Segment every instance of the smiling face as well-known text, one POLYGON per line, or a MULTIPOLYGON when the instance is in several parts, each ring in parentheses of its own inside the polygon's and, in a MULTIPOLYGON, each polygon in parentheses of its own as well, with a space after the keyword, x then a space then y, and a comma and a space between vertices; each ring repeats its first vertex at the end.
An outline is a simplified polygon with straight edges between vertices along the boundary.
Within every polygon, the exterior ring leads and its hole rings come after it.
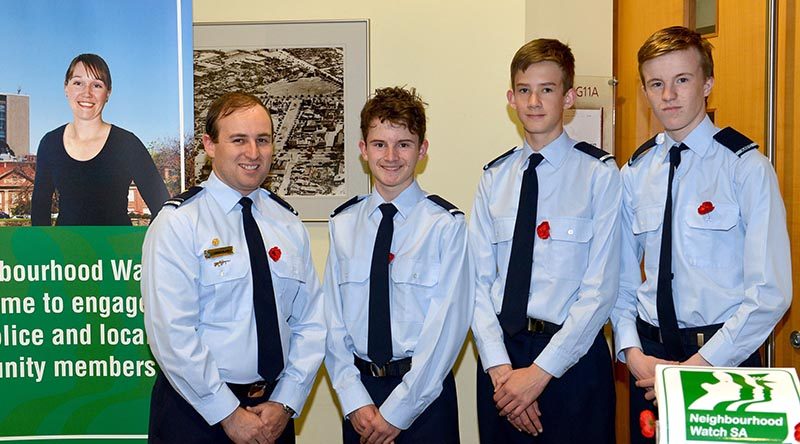
POLYGON ((65 92, 67 99, 75 120, 90 120, 101 119, 103 109, 110 96, 111 91, 104 82, 96 77, 87 69, 83 63, 78 62, 75 66, 70 77, 67 80, 65 87, 65 92))
POLYGON ((706 77, 701 66, 701 56, 695 48, 673 51, 646 61, 641 66, 644 92, 655 115, 673 140, 682 141, 706 116, 706 98, 710 94, 714 81, 713 77, 706 77))
POLYGON ((204 134, 203 142, 206 153, 212 158, 212 169, 221 181, 245 196, 260 187, 268 175, 271 164, 273 149, 273 129, 269 115, 260 105, 247 108, 238 109, 230 114, 217 120, 218 136, 215 142, 209 134, 204 134))
POLYGON ((417 162, 424 158, 427 152, 428 144, 427 140, 420 141, 418 136, 410 132, 406 126, 393 123, 387 120, 381 121, 376 117, 371 123, 366 139, 359 142, 359 147, 363 158, 368 164, 374 180, 374 185, 381 196, 387 201, 391 201, 396 197, 412 183, 417 162))
POLYGON ((514 78, 513 89, 508 91, 507 98, 510 105, 516 112, 518 117, 524 128, 526 141, 535 150, 540 149, 557 138, 563 130, 563 111, 573 105, 575 98, 574 89, 564 91, 563 72, 556 62, 545 61, 532 64, 524 71, 518 71, 514 78))

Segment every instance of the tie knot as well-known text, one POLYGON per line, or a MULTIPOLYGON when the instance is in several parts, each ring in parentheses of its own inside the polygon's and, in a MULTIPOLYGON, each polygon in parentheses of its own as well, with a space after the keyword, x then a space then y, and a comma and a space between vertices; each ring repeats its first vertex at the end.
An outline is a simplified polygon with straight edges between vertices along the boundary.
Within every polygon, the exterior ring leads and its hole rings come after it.
POLYGON ((389 203, 384 203, 379 206, 379 208, 383 215, 383 217, 393 218, 393 216, 397 213, 397 209, 393 204, 389 203))
POLYGON ((670 159, 670 164, 677 168, 681 161, 681 152, 685 150, 689 149, 684 143, 673 145, 670 149, 669 153, 670 159))
POLYGON ((534 153, 529 156, 529 167, 527 168, 535 168, 544 160, 544 156, 542 154, 538 153, 534 153))
POLYGON ((243 197, 239 200, 239 204, 245 209, 250 210, 253 203, 253 201, 248 197, 243 197))

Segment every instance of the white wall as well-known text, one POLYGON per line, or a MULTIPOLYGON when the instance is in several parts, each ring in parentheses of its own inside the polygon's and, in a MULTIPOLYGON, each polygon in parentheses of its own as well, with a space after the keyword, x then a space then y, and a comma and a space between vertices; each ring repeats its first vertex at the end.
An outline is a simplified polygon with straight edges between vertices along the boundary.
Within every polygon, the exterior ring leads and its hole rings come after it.
MULTIPOLYGON (((509 85, 508 65, 515 51, 530 37, 548 35, 530 31, 532 26, 544 31, 539 22, 548 23, 549 36, 570 40, 579 62, 578 74, 611 75, 611 0, 575 2, 569 1, 557 4, 587 3, 593 27, 584 27, 569 14, 559 13, 547 18, 526 11, 546 9, 544 1, 508 0, 493 3, 476 0, 407 0, 403 1, 355 0, 230 0, 225 2, 193 0, 194 22, 359 19, 370 19, 370 89, 384 86, 405 85, 416 87, 428 104, 429 161, 418 179, 424 189, 441 195, 469 213, 482 165, 518 143, 519 136, 507 110, 505 93, 509 85), (591 63, 580 61, 584 55, 591 63)), ((298 444, 340 443, 340 418, 328 379, 319 379, 299 426, 298 444)), ((462 443, 478 443, 475 407, 475 355, 471 343, 466 346, 457 365, 457 378, 462 443)), ((328 248, 327 223, 309 224, 315 264, 321 274, 328 248)))

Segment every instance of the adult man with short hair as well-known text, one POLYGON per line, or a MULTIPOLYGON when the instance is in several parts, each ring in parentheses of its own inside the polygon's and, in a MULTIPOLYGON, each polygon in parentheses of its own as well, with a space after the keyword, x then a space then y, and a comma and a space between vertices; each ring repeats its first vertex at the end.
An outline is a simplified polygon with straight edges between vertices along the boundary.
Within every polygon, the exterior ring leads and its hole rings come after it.
POLYGON ((218 443, 223 442, 294 443, 293 419, 302 409, 324 354, 325 329, 321 291, 311 259, 308 234, 292 208, 275 194, 260 188, 269 171, 273 152, 273 129, 271 116, 261 101, 249 94, 226 93, 213 102, 208 112, 203 143, 214 170, 207 181, 168 201, 147 232, 143 249, 142 291, 146 308, 145 323, 151 348, 163 372, 158 374, 151 399, 150 442, 218 443))

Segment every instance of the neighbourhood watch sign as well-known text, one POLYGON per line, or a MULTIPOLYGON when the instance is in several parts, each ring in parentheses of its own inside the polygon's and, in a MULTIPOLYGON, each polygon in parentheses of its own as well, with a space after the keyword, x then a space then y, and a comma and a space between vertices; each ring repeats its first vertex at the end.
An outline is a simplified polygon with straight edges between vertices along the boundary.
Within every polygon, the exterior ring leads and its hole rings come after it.
POLYGON ((800 436, 800 386, 795 369, 724 368, 674 366, 657 366, 656 388, 659 402, 659 442, 673 444, 690 443, 797 443, 800 436))

